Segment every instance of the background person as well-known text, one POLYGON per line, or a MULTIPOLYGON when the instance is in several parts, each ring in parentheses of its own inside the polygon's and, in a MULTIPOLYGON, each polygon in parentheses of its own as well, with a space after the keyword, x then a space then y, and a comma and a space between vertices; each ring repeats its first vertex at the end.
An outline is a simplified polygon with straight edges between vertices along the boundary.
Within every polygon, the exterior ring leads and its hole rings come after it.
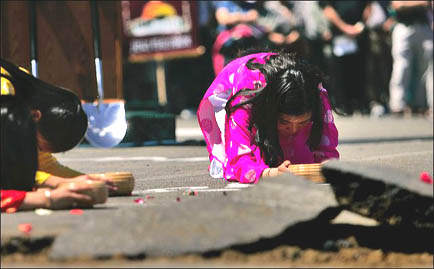
POLYGON ((324 52, 324 47, 330 40, 332 36, 330 29, 330 22, 326 19, 322 10, 317 1, 283 1, 292 3, 293 7, 293 13, 296 20, 306 41, 306 56, 310 61, 313 64, 324 70, 330 69, 327 66, 327 60, 330 56, 324 52))
POLYGON ((394 11, 397 23, 392 32, 392 49, 393 65, 389 88, 390 97, 389 104, 392 113, 401 114, 410 110, 417 112, 423 112, 428 107, 432 114, 433 90, 432 75, 433 47, 433 32, 429 21, 430 11, 432 17, 432 7, 429 9, 431 1, 391 1, 390 5, 394 11))
POLYGON ((371 117, 376 118, 383 116, 387 113, 388 109, 389 95, 389 84, 392 68, 391 43, 391 32, 396 22, 394 18, 390 16, 390 12, 388 10, 390 1, 373 1, 371 4, 371 13, 366 22, 366 31, 369 36, 369 44, 366 59, 366 86, 368 97, 371 117))
POLYGON ((370 1, 319 1, 325 16, 330 21, 332 35, 331 42, 333 55, 331 72, 333 93, 332 93, 338 108, 342 109, 346 114, 352 115, 356 110, 364 114, 369 112, 369 102, 366 90, 365 80, 366 78, 366 57, 368 41, 368 37, 364 28, 364 22, 370 17, 370 1))
POLYGON ((288 1, 259 1, 258 9, 259 13, 258 24, 262 26, 266 31, 268 39, 268 44, 271 48, 296 53, 300 56, 306 57, 307 51, 307 44, 300 28, 301 24, 299 20, 295 15, 293 11, 293 3, 288 1))
POLYGON ((212 50, 212 57, 214 72, 216 76, 225 65, 235 58, 239 50, 241 50, 264 43, 266 39, 265 33, 265 29, 258 24, 259 13, 257 8, 261 5, 256 1, 213 1, 217 26, 216 35, 212 50))

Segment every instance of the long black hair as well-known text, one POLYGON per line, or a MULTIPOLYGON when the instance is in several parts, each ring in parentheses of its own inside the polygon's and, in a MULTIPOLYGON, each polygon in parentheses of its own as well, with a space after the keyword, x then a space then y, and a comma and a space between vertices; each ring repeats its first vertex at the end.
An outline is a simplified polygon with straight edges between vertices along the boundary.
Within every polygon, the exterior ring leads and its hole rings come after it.
POLYGON ((251 115, 249 125, 249 129, 256 128, 255 141, 261 150, 265 163, 270 166, 278 166, 283 159, 283 153, 279 143, 279 138, 277 128, 277 124, 280 113, 296 116, 311 113, 312 127, 307 143, 311 151, 313 151, 318 148, 321 139, 323 126, 322 113, 322 104, 319 86, 323 79, 323 76, 319 69, 299 58, 294 54, 281 52, 270 56, 266 59, 264 64, 256 63, 252 59, 245 65, 252 70, 257 69, 264 75, 266 83, 265 87, 260 87, 254 90, 250 89, 244 89, 239 91, 229 99, 225 107, 228 117, 237 109, 246 105, 251 105, 251 115), (246 100, 234 105, 233 106, 232 101, 239 96, 246 96, 246 100))
POLYGON ((82 140, 87 129, 88 122, 87 117, 76 94, 67 89, 52 85, 34 77, 21 70, 15 65, 4 60, 0 59, 1 66, 9 72, 10 76, 9 78, 15 89, 16 95, 22 95, 27 102, 31 109, 36 109, 40 111, 42 115, 41 119, 37 124, 37 130, 50 143, 50 152, 62 152, 71 149, 75 146, 82 140))
POLYGON ((37 153, 36 125, 32 119, 29 106, 23 102, 21 98, 17 96, 0 96, 1 108, 1 145, 0 149, 1 153, 1 172, 0 189, 11 189, 16 190, 31 191, 35 182, 35 174, 38 166, 37 153))

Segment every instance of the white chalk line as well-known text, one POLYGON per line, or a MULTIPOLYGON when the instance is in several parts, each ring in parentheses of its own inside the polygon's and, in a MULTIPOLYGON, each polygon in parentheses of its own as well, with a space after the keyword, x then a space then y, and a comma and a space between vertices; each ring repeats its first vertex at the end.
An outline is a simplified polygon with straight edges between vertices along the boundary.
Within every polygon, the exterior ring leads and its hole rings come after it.
POLYGON ((206 186, 193 186, 189 187, 174 187, 162 188, 150 189, 139 191, 133 191, 132 194, 138 194, 155 193, 159 193, 176 192, 180 190, 196 190, 207 189, 210 187, 206 186))
POLYGON ((203 137, 203 134, 200 128, 180 128, 175 130, 176 136, 177 137, 181 136, 185 136, 189 137, 190 136, 199 137, 203 137))
MULTIPOLYGON (((180 190, 162 190, 164 189, 159 190, 153 189, 149 189, 151 190, 137 191, 133 191, 132 194, 133 195, 149 194, 156 193, 165 193, 176 192, 180 190)), ((227 189, 224 188, 220 189, 197 189, 193 191, 202 192, 226 192, 235 191, 239 191, 242 189, 227 189)), ((192 189, 187 189, 190 190, 194 190, 192 189)))
POLYGON ((230 183, 223 188, 215 189, 211 189, 207 186, 200 186, 180 187, 176 187, 160 188, 135 191, 132 192, 133 195, 143 194, 156 193, 161 193, 176 192, 182 190, 191 190, 201 192, 215 192, 234 191, 238 191, 242 189, 254 186, 256 185, 250 184, 230 183))
POLYGON ((65 162, 104 162, 127 161, 144 161, 165 162, 200 162, 209 161, 209 157, 193 157, 175 158, 171 158, 156 156, 136 156, 134 157, 110 157, 88 158, 59 158, 60 161, 65 162))
POLYGON ((225 188, 221 189, 211 189, 199 190, 196 191, 200 192, 222 192, 235 191, 239 191, 242 189, 228 189, 225 188))
POLYGON ((253 184, 249 184, 235 183, 230 183, 224 187, 229 189, 234 188, 246 188, 255 186, 257 186, 253 184))

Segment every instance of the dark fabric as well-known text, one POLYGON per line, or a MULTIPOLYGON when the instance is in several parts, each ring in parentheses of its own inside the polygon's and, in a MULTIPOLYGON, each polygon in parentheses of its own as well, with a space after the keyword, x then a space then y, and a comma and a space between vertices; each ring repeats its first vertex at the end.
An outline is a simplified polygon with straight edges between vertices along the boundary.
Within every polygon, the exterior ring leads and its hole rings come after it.
POLYGON ((406 8, 399 11, 396 11, 396 18, 398 22, 408 25, 416 24, 417 23, 428 23, 427 12, 427 11, 426 7, 413 7, 411 8, 406 8))
POLYGON ((388 0, 384 0, 382 1, 377 1, 380 6, 382 9, 387 19, 388 18, 391 16, 391 15, 389 11, 390 2, 392 2, 388 0))
POLYGON ((333 57, 334 67, 335 90, 337 105, 342 110, 350 115, 356 110, 366 114, 368 107, 368 99, 366 89, 366 72, 367 42, 367 36, 363 35, 359 40, 358 44, 359 48, 358 52, 340 57, 333 57))
MULTIPOLYGON (((319 5, 323 8, 329 6, 333 7, 344 22, 354 25, 356 23, 363 20, 362 16, 363 12, 366 7, 372 1, 319 1, 319 5)), ((332 34, 341 34, 342 32, 336 27, 332 24, 332 34)))

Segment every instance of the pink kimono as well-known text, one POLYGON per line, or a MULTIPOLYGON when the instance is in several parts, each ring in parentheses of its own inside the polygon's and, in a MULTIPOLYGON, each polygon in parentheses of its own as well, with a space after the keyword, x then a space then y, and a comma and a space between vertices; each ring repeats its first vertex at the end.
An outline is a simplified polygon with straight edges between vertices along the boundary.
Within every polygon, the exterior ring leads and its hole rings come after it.
MULTIPOLYGON (((242 183, 257 183, 264 169, 269 167, 263 160, 260 149, 255 143, 254 137, 256 130, 250 131, 248 129, 250 115, 248 107, 242 107, 234 111, 227 121, 225 107, 228 99, 242 89, 253 89, 265 86, 265 78, 259 70, 251 70, 246 67, 246 63, 253 58, 255 62, 264 63, 264 59, 274 53, 258 53, 236 59, 227 65, 216 78, 206 92, 201 102, 197 113, 199 124, 206 142, 210 160, 209 170, 212 177, 217 178, 224 178, 229 181, 238 181, 242 183)), ((284 160, 290 160, 292 164, 311 163, 318 163, 331 158, 339 158, 339 154, 336 148, 338 144, 338 132, 336 128, 326 90, 320 85, 319 89, 323 105, 323 133, 318 150, 311 152, 306 142, 310 134, 312 122, 293 136, 285 136, 279 135, 280 144, 284 155, 284 160)), ((242 97, 237 97, 232 104, 238 103, 242 97)))

